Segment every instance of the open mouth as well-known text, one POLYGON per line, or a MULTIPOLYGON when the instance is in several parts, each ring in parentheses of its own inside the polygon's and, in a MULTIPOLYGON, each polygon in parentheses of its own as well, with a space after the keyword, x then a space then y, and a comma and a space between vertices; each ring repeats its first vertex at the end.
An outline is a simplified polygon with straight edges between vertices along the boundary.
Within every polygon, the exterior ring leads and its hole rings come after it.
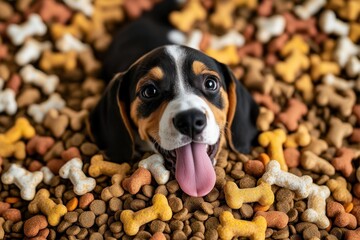
POLYGON ((219 139, 216 144, 210 145, 204 143, 192 142, 170 151, 162 148, 158 143, 154 142, 155 146, 158 151, 166 160, 168 166, 170 163, 170 168, 174 174, 182 190, 189 195, 197 197, 203 196, 209 193, 214 187, 216 179, 215 171, 213 167, 213 160, 217 152, 219 145, 219 139))

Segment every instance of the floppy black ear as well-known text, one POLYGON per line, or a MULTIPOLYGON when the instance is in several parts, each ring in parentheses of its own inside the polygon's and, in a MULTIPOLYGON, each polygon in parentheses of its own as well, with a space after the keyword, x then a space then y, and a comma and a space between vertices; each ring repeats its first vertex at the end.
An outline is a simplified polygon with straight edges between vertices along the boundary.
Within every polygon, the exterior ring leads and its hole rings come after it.
POLYGON ((244 153, 249 153, 251 146, 257 145, 257 141, 258 131, 256 126, 256 122, 259 112, 259 108, 257 104, 253 99, 250 93, 245 88, 240 81, 236 79, 234 75, 228 66, 221 64, 225 79, 229 101, 229 109, 227 118, 228 120, 228 125, 226 129, 226 132, 228 143, 232 150, 244 153))
POLYGON ((129 115, 129 98, 124 89, 127 85, 124 72, 116 75, 108 85, 96 107, 91 111, 89 118, 90 131, 99 148, 104 150, 108 158, 112 161, 119 162, 130 161, 133 157, 135 151, 134 148, 134 140, 129 115))

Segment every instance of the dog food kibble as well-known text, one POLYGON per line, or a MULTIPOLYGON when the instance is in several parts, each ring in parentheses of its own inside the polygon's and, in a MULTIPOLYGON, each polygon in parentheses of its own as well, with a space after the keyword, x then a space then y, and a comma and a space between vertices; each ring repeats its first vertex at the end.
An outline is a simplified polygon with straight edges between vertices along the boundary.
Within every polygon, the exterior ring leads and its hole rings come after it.
MULTIPOLYGON (((262 0, 212 1, 204 0, 166 1, 139 0, 89 1, 20 0, 13 3, 0 0, 0 216, 0 239, 68 239, 113 240, 117 239, 186 240, 266 239, 315 240, 360 240, 360 47, 360 3, 356 0, 308 0, 304 1, 262 0), (164 100, 154 107, 141 106, 145 103, 147 81, 168 83, 168 68, 162 55, 150 69, 147 64, 127 72, 125 77, 118 75, 112 83, 106 73, 111 66, 126 72, 126 65, 133 64, 126 59, 106 58, 109 54, 115 55, 114 47, 127 49, 129 56, 141 57, 142 50, 137 48, 133 35, 151 46, 170 42, 195 48, 228 65, 210 65, 195 56, 196 61, 187 63, 187 54, 170 47, 167 51, 178 65, 177 70, 185 63, 190 66, 192 75, 181 71, 183 81, 190 76, 205 81, 201 87, 186 84, 186 89, 203 99, 206 113, 206 126, 211 126, 210 136, 219 123, 223 126, 218 144, 206 146, 207 154, 215 157, 205 158, 196 144, 188 149, 184 146, 172 152, 162 146, 176 140, 171 138, 157 146, 157 153, 136 143, 140 140, 157 141, 163 133, 158 126, 168 125, 164 119, 176 106, 167 109, 164 100), (115 110, 102 108, 95 128, 90 118, 99 101, 110 101, 100 97, 110 89, 117 82, 115 110), (245 119, 258 128, 254 145, 236 138, 237 123, 246 136, 243 128, 245 119), (185 187, 202 193, 203 172, 214 179, 212 185, 196 198, 183 192, 185 187), (128 148, 114 159, 102 146, 115 139, 116 150, 128 148), (133 74, 141 74, 138 87, 118 80, 131 80, 133 74), (251 96, 259 106, 245 109, 251 96), (204 89, 221 80, 215 90, 204 89), (118 135, 117 129, 122 123, 125 130, 118 135), (167 29, 157 25, 168 20, 167 29), (133 48, 121 46, 126 40, 133 48), (133 96, 132 85, 140 91, 133 96), (102 125, 108 132, 97 131, 102 125), (191 159, 200 166, 188 164, 191 159), (210 167, 201 162, 210 160, 210 167), (143 147, 150 152, 138 151, 143 147), (113 116, 105 121, 105 115, 113 116)), ((162 84, 155 84, 157 93, 163 94, 162 84)))

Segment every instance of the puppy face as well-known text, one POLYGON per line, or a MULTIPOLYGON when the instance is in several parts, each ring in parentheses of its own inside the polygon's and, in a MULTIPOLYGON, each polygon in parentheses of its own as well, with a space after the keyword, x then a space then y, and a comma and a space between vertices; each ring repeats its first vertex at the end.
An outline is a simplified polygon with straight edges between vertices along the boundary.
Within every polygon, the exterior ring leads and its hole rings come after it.
POLYGON ((177 46, 169 46, 156 50, 145 56, 132 66, 130 73, 137 75, 131 77, 136 80, 133 87, 134 91, 131 95, 130 117, 138 129, 141 140, 153 142, 157 150, 166 155, 167 159, 175 154, 171 151, 193 142, 206 144, 212 159, 215 155, 220 138, 225 126, 229 103, 224 78, 220 67, 216 61, 197 51, 188 48, 177 46))

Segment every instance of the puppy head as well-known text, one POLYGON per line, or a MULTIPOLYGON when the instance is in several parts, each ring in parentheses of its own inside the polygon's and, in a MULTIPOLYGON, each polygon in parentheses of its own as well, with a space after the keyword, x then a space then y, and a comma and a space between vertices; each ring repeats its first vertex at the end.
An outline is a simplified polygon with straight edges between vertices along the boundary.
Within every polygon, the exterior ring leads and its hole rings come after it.
POLYGON ((183 191, 193 196, 204 196, 214 187, 216 177, 213 167, 215 157, 218 152, 220 142, 224 142, 226 136, 229 146, 234 150, 245 152, 249 150, 251 144, 257 133, 255 126, 258 109, 256 105, 249 94, 235 78, 226 66, 198 51, 186 47, 172 45, 158 48, 147 54, 136 62, 124 73, 118 74, 108 86, 104 95, 90 117, 90 124, 93 135, 101 148, 105 149, 109 158, 114 161, 129 161, 134 157, 135 149, 135 144, 147 145, 164 156, 164 158, 174 164, 176 178, 183 191))

